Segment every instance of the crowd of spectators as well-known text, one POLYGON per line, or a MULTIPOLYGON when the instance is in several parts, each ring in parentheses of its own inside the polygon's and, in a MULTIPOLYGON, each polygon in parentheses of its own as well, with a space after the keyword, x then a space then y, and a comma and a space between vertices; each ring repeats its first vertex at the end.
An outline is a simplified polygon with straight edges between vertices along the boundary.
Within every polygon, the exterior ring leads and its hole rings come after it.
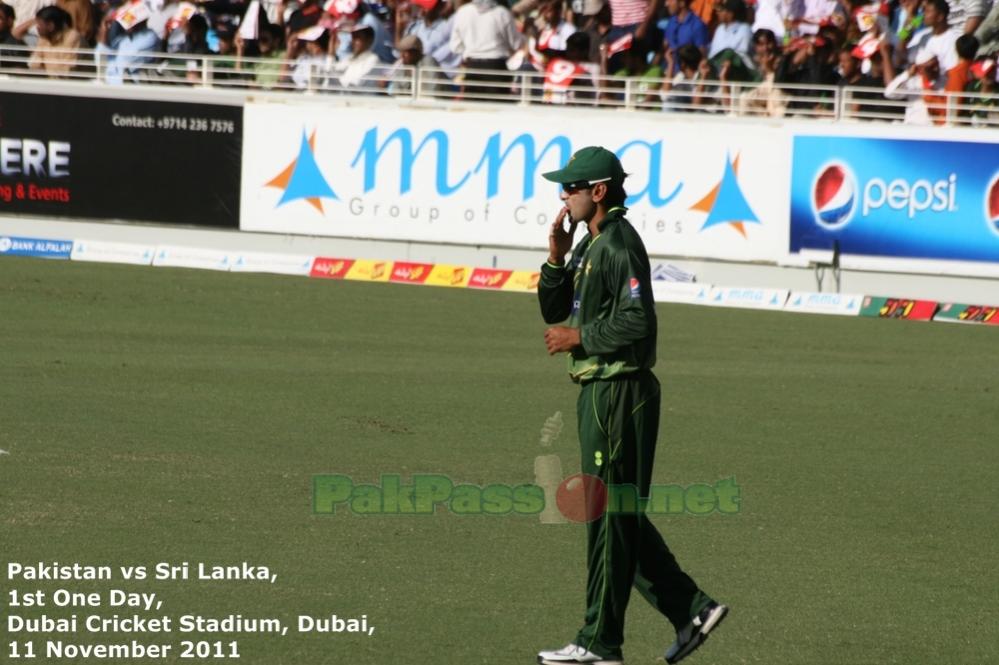
POLYGON ((519 0, 510 6, 503 0, 52 0, 6 0, 0 3, 0 71, 62 78, 89 68, 111 83, 136 82, 151 77, 174 83, 223 82, 230 85, 348 91, 372 94, 411 95, 417 79, 422 91, 468 99, 517 99, 525 94, 551 104, 595 105, 629 101, 637 106, 675 111, 726 112, 774 116, 832 113, 834 96, 850 113, 923 124, 999 119, 995 92, 999 51, 999 3, 978 0, 519 0), (526 71, 537 84, 525 86, 526 71), (833 95, 838 86, 850 94, 833 95))

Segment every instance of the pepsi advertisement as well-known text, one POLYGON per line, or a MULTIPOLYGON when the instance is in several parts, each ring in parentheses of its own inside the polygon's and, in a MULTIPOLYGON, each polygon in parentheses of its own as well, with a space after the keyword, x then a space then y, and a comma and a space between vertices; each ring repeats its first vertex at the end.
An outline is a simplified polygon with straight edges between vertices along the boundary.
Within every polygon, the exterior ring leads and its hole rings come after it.
POLYGON ((793 143, 790 252, 796 253, 803 249, 830 249, 837 240, 842 254, 961 261, 999 262, 999 144, 947 141, 859 138, 832 136, 796 136, 793 143))

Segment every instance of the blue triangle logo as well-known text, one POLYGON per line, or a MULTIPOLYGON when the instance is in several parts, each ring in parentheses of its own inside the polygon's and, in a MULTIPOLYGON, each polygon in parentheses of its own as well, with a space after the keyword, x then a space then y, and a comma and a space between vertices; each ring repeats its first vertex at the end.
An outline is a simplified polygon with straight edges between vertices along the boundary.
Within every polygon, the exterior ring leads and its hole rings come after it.
POLYGON ((303 128, 298 155, 294 161, 280 174, 265 185, 284 189, 277 206, 293 201, 303 199, 307 200, 322 213, 320 198, 329 198, 335 200, 340 200, 322 174, 316 161, 312 146, 303 128))
POLYGON ((758 218, 750 206, 741 190, 730 158, 726 156, 725 167, 716 200, 702 227, 702 230, 715 225, 737 222, 760 223, 758 218))

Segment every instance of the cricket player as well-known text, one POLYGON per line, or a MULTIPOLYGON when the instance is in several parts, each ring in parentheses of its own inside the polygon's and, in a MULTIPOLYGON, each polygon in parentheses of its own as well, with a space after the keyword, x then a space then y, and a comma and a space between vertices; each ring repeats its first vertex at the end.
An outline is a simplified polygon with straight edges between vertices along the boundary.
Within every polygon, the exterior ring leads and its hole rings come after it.
MULTIPOLYGON (((625 217, 624 171, 616 155, 601 147, 586 147, 575 153, 564 168, 543 174, 546 179, 561 184, 564 205, 550 230, 548 262, 542 266, 538 292, 543 319, 550 324, 567 320, 568 325, 557 325, 544 332, 548 353, 567 353, 570 377, 581 386, 577 407, 583 473, 599 477, 605 486, 632 484, 638 489, 638 497, 648 497, 659 424, 660 386, 651 369, 655 362, 657 329, 648 256, 640 237, 625 217), (587 231, 565 262, 578 224, 585 223, 587 231)), ((632 586, 674 625, 678 637, 664 654, 668 663, 677 663, 700 646, 729 610, 704 593, 682 569, 649 519, 640 512, 614 514, 601 510, 587 526, 587 566, 586 610, 583 628, 565 648, 538 653, 540 664, 588 663, 606 665, 621 665, 625 613, 632 586)))

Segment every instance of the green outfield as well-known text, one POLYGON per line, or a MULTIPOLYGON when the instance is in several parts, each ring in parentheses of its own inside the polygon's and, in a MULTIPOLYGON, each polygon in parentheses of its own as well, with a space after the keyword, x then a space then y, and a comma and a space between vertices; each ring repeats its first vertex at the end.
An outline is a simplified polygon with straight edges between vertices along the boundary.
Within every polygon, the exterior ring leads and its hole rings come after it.
MULTIPOLYGON (((242 664, 533 664, 537 649, 559 647, 576 633, 583 609, 583 526, 541 524, 536 515, 313 515, 311 493, 314 474, 347 474, 362 484, 386 474, 440 474, 475 485, 533 483, 535 456, 558 453, 567 473, 579 470, 574 429, 576 387, 567 380, 564 359, 546 356, 536 298, 516 294, 7 258, 0 260, 0 450, 0 592, 6 606, 10 589, 155 592, 164 605, 159 614, 280 618, 292 626, 299 615, 369 618, 375 634, 203 636, 239 644, 242 664), (159 562, 269 565, 278 582, 4 582, 8 561, 152 566, 159 562), (560 411, 567 427, 547 448, 539 443, 544 424, 560 411)), ((664 386, 663 427, 654 481, 686 485, 735 477, 742 492, 739 513, 654 517, 681 562, 708 592, 732 606, 731 616, 689 663, 968 663, 999 663, 996 555, 999 452, 999 330, 993 328, 661 305, 658 374, 664 386)), ((659 662, 674 632, 636 593, 629 613, 625 658, 631 664, 659 662)), ((2 607, 0 661, 11 641, 43 638, 7 633, 6 614, 39 617, 44 610, 2 607)), ((78 644, 129 640, 82 633, 56 638, 78 644)), ((140 642, 177 644, 196 635, 138 635, 140 642)), ((97 613, 131 615, 135 609, 104 607, 97 613)), ((68 616, 71 610, 45 607, 50 617, 68 616)))

